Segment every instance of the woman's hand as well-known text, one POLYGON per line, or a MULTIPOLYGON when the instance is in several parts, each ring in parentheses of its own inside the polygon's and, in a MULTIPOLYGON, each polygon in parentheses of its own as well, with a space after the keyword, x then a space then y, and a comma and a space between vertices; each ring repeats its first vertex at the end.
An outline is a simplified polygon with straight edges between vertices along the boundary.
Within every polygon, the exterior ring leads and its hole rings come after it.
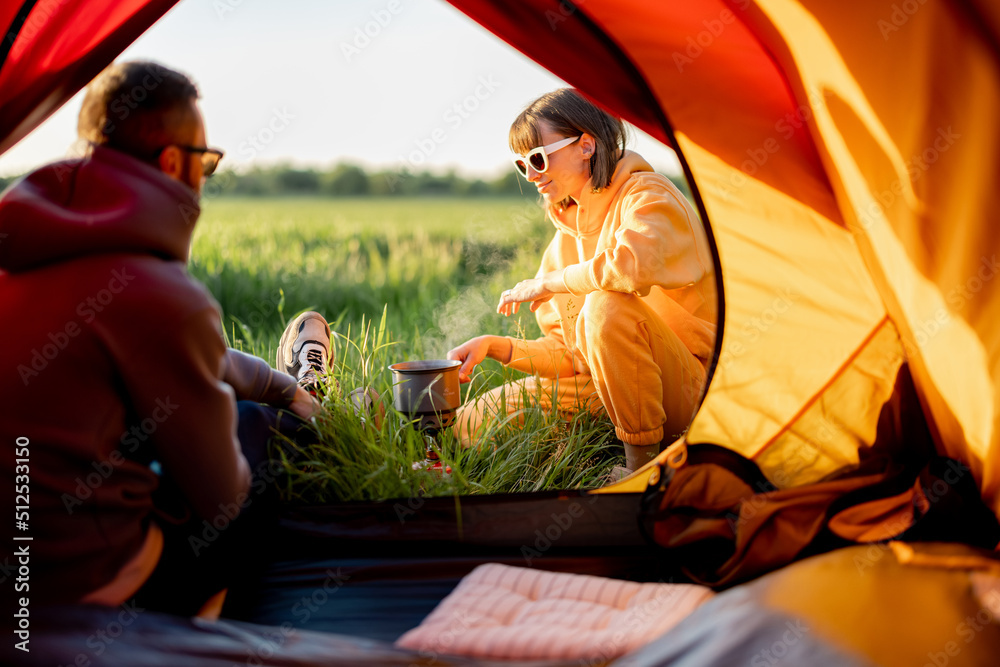
POLYGON ((540 278, 527 279, 519 282, 514 287, 503 292, 497 308, 498 313, 507 316, 518 313, 520 303, 531 302, 530 311, 535 312, 541 304, 549 300, 556 294, 566 292, 565 286, 562 279, 562 271, 556 271, 544 275, 540 278))
POLYGON ((493 358, 503 363, 509 363, 513 347, 511 342, 506 338, 499 336, 485 335, 474 338, 451 350, 447 354, 447 360, 459 360, 463 362, 459 370, 460 383, 470 382, 472 370, 487 357, 493 358))

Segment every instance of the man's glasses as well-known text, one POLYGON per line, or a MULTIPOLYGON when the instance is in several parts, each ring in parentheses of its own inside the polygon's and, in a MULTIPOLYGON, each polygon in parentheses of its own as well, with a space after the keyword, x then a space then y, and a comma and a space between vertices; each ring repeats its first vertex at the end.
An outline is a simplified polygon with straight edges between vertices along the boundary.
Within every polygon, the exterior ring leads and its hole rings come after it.
POLYGON ((513 154, 512 159, 516 168, 521 175, 527 178, 527 167, 529 163, 533 170, 539 173, 545 173, 549 167, 548 155, 553 153, 579 140, 583 135, 574 138, 570 137, 550 144, 532 149, 530 152, 523 156, 513 154))
MULTIPOLYGON (((192 153, 200 154, 203 171, 203 175, 207 178, 215 172, 225 152, 218 149, 176 144, 169 144, 186 151, 192 153)), ((160 154, 167 147, 160 148, 160 154)))
POLYGON ((221 150, 212 148, 178 145, 178 148, 193 153, 200 154, 204 177, 210 177, 216 170, 224 154, 221 150))

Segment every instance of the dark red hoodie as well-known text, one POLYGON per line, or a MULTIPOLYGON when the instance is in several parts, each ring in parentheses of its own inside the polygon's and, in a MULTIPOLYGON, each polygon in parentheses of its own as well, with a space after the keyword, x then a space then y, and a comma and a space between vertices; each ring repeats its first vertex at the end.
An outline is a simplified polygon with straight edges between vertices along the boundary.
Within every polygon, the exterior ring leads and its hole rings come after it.
POLYGON ((0 196, 0 347, 5 366, 0 378, 0 474, 5 489, 3 507, 26 506, 26 530, 13 530, 33 541, 3 542, 0 567, 17 562, 11 551, 29 546, 31 590, 16 592, 36 602, 74 601, 110 582, 145 543, 158 476, 148 466, 155 458, 175 480, 196 513, 210 521, 249 489, 250 471, 236 440, 235 396, 286 405, 294 391, 294 379, 270 370, 265 362, 226 350, 220 327, 220 309, 205 288, 187 276, 186 265, 194 225, 200 211, 195 192, 150 166, 112 149, 96 148, 90 157, 48 165, 19 181, 0 196), (14 494, 27 478, 29 494, 14 494), (240 376, 235 390, 223 379, 240 376))

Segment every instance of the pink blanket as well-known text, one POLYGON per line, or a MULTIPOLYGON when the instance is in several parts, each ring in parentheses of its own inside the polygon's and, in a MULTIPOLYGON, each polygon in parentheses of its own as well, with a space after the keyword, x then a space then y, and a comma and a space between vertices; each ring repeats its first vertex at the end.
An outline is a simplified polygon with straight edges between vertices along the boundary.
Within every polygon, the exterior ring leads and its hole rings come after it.
POLYGON ((638 583, 592 576, 549 572, 487 563, 478 567, 461 581, 454 591, 417 627, 403 635, 396 645, 418 650, 426 655, 451 654, 504 659, 613 659, 649 642, 675 625, 713 595, 710 589, 690 584, 638 583))

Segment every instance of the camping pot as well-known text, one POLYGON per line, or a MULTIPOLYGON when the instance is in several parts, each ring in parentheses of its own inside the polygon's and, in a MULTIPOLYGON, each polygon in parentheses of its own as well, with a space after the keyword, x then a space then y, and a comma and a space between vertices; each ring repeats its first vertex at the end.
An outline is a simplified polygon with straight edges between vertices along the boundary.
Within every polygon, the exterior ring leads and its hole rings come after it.
POLYGON ((457 360, 420 360, 393 364, 388 367, 393 372, 393 401, 395 409, 415 420, 419 420, 419 429, 432 433, 449 426, 453 422, 456 410, 461 404, 459 369, 462 362, 457 360))

